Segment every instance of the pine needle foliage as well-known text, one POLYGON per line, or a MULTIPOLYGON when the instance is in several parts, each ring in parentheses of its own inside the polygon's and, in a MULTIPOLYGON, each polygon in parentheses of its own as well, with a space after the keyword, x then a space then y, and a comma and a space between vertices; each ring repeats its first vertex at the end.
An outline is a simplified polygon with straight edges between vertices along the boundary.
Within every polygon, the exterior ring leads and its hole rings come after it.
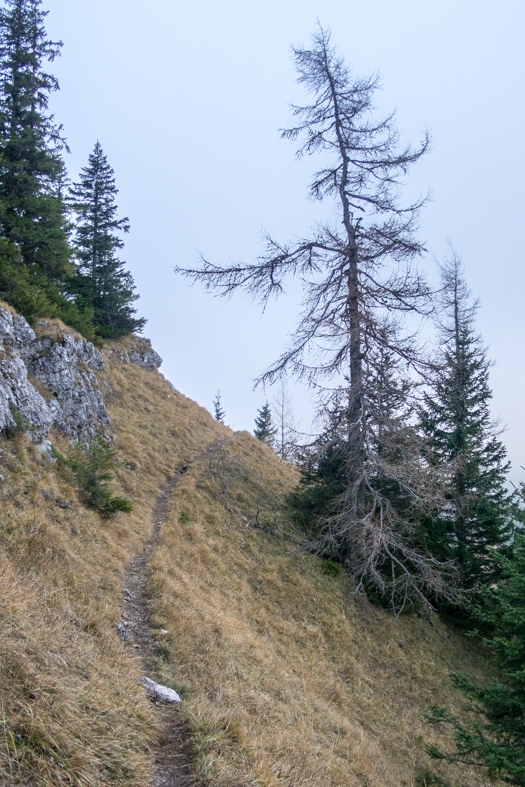
POLYGON ((55 449, 53 453, 59 470, 67 476, 72 476, 79 491, 81 501, 86 505, 96 510, 105 518, 109 518, 119 511, 130 513, 133 509, 133 503, 126 498, 112 495, 110 483, 114 478, 113 472, 116 462, 116 454, 102 436, 98 435, 96 439, 85 445, 77 444, 67 458, 55 449))
MULTIPOLYGON (((344 389, 340 394, 340 399, 328 414, 325 433, 306 450, 300 463, 303 471, 300 485, 289 498, 295 522, 310 534, 311 544, 319 553, 355 565, 356 592, 365 591, 370 598, 390 606, 397 615, 416 604, 428 607, 432 600, 456 598, 456 570, 453 561, 440 560, 422 544, 421 524, 441 508, 442 498, 433 469, 423 458, 423 442, 417 432, 413 386, 400 361, 385 345, 370 352, 364 361, 365 394, 363 407, 367 428, 367 439, 364 446, 366 481, 363 497, 369 507, 370 515, 350 543, 340 522, 347 503, 348 424, 344 389)), ((386 332, 391 328, 385 323, 382 330, 386 332)))
POLYGON ((346 487, 345 478, 345 468, 346 446, 343 438, 334 425, 317 438, 312 445, 303 447, 298 453, 297 462, 301 472, 300 481, 296 488, 287 498, 294 522, 301 530, 313 538, 318 536, 323 520, 336 510, 336 503, 344 493, 346 487))
POLYGON ((472 587, 479 583, 491 582, 494 578, 493 547, 502 547, 509 542, 513 530, 512 509, 512 495, 505 489, 509 464, 506 460, 506 451, 490 412, 492 393, 489 383, 490 363, 481 339, 475 329, 475 319, 480 303, 471 299, 459 258, 453 253, 441 268, 443 286, 439 314, 440 350, 435 362, 436 369, 430 389, 425 394, 420 416, 423 434, 427 442, 429 459, 439 469, 446 500, 437 517, 427 522, 424 535, 431 552, 444 559, 454 559, 460 567, 465 585, 472 587))
POLYGON ((222 407, 221 403, 221 399, 220 390, 217 390, 216 396, 213 402, 214 416, 215 420, 224 425, 225 412, 222 407))
POLYGON ((271 410, 268 402, 266 402, 260 409, 255 420, 254 436, 259 440, 270 446, 272 446, 277 429, 273 426, 271 410))
POLYGON ((132 305, 138 297, 131 273, 124 268, 124 263, 117 256, 117 251, 125 246, 118 233, 130 231, 128 218, 118 218, 116 200, 117 190, 113 171, 101 146, 97 140, 87 166, 82 169, 79 182, 73 184, 69 191, 69 203, 77 219, 74 236, 74 253, 76 261, 76 274, 68 285, 80 309, 92 309, 97 330, 103 338, 114 338, 141 331, 147 320, 133 317, 136 312, 132 305))
POLYGON ((468 706, 469 720, 460 719, 444 708, 432 707, 427 718, 430 723, 450 725, 454 731, 456 751, 448 754, 433 745, 427 749, 437 759, 485 767, 491 779, 501 779, 506 783, 520 787, 525 787, 525 537, 518 533, 511 556, 506 556, 494 551, 493 559, 501 571, 497 585, 483 588, 478 606, 472 608, 471 614, 480 626, 493 632, 490 638, 483 638, 483 643, 488 649, 500 671, 499 677, 484 685, 477 684, 461 673, 451 673, 454 685, 460 689, 470 701, 468 706))
POLYGON ((62 153, 67 147, 61 129, 48 109, 50 95, 59 89, 58 80, 46 70, 46 65, 60 55, 61 42, 53 42, 47 37, 44 23, 47 13, 41 9, 41 0, 5 0, 4 7, 0 9, 0 296, 31 320, 39 316, 59 317, 92 338, 91 312, 80 310, 65 297, 64 284, 72 270, 68 240, 67 212, 63 197, 63 189, 66 176, 62 153))

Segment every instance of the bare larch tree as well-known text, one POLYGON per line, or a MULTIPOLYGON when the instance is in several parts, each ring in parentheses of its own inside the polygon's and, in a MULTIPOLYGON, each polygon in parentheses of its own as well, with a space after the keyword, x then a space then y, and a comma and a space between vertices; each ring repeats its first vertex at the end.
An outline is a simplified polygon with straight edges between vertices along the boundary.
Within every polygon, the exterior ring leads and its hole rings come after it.
POLYGON ((274 450, 281 459, 285 461, 293 462, 296 452, 296 448, 298 436, 297 427, 297 421, 294 414, 292 401, 287 388, 286 380, 282 378, 273 400, 274 414, 274 420, 276 425, 275 446, 274 450))
MULTIPOLYGON (((424 314, 429 306, 429 288, 412 261, 425 250, 416 236, 419 211, 426 197, 406 206, 400 204, 401 179, 426 151, 430 142, 427 133, 419 147, 400 147, 393 113, 377 121, 373 115, 373 96, 379 85, 379 77, 356 78, 330 43, 330 32, 318 25, 309 48, 292 48, 299 79, 313 98, 312 104, 293 107, 294 125, 281 134, 286 139, 300 141, 297 157, 319 153, 325 164, 314 176, 308 192, 312 200, 332 199, 335 207, 335 220, 316 225, 309 236, 284 245, 265 235, 266 251, 255 263, 220 267, 203 259, 200 269, 175 269, 217 294, 230 296, 237 290, 247 291, 264 308, 271 296, 282 294, 286 277, 299 278, 303 288, 303 306, 298 325, 282 355, 259 379, 268 384, 289 373, 317 388, 334 384, 345 387, 346 470, 347 490, 339 505, 336 526, 332 518, 329 530, 345 542, 345 559, 361 586, 365 577, 385 593, 384 574, 386 561, 396 593, 401 580, 403 597, 411 593, 426 603, 431 596, 444 591, 443 574, 434 560, 417 552, 396 529, 397 518, 390 517, 392 536, 389 540, 386 523, 393 505, 372 488, 376 466, 368 460, 370 422, 366 412, 365 358, 382 347, 410 364, 417 364, 414 338, 401 328, 405 314, 424 314), (388 313, 389 330, 383 330, 388 313)), ((405 479, 406 493, 420 496, 419 481, 412 487, 405 479)), ((412 469, 418 470, 418 461, 412 461, 412 469)))

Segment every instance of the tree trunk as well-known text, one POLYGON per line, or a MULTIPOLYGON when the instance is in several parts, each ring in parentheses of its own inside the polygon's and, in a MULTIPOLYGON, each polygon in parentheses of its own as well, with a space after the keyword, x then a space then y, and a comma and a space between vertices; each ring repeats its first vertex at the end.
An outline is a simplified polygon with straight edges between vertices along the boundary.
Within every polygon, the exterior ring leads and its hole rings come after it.
POLYGON ((363 429, 363 380, 361 346, 360 323, 357 263, 357 249, 354 243, 349 253, 349 261, 347 278, 348 286, 347 306, 348 312, 349 347, 350 353, 349 363, 350 367, 350 382, 348 412, 348 447, 347 474, 349 485, 349 489, 353 489, 361 476, 364 462, 363 429))

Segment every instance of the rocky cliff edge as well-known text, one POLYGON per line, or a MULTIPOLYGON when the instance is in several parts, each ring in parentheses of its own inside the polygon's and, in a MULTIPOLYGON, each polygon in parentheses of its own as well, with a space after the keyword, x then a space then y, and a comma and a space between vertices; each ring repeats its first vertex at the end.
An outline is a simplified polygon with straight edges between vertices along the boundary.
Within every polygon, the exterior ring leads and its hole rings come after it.
MULTIPOLYGON (((61 431, 74 440, 90 440, 98 431, 109 427, 109 418, 96 372, 104 371, 104 361, 101 353, 89 342, 54 321, 40 320, 33 330, 24 318, 8 309, 0 307, 0 435, 5 435, 14 430, 26 430, 31 441, 41 450, 50 454, 49 430, 53 427, 61 431)), ((127 350, 113 350, 123 363, 134 363, 146 369, 157 369, 163 361, 152 349, 149 340, 135 338, 127 350)))

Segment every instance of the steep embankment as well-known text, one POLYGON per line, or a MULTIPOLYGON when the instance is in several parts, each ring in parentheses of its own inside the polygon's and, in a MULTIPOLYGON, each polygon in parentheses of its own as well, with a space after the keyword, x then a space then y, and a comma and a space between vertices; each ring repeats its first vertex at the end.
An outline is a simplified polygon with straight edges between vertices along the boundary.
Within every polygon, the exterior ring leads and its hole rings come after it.
MULTIPOLYGON (((37 326, 37 344, 43 336, 51 346, 33 355, 34 341, 29 337, 26 349, 31 357, 58 356, 55 373, 63 372, 60 390, 49 389, 33 375, 20 396, 13 371, 20 363, 21 341, 7 342, 3 353, 0 382, 8 404, 17 396, 12 412, 24 415, 0 444, 0 784, 147 785, 151 775, 150 749, 158 737, 153 709, 137 679, 142 675, 131 645, 120 641, 116 627, 121 617, 123 579, 128 562, 147 544, 151 531, 151 516, 158 492, 177 467, 188 463, 216 438, 230 432, 216 423, 207 412, 176 392, 158 372, 140 366, 149 347, 136 338, 121 344, 116 353, 106 347, 98 369, 77 368, 78 354, 70 354, 70 333, 57 322, 37 326), (47 434, 39 432, 34 446, 32 425, 41 419, 48 430, 52 419, 41 406, 44 401, 51 412, 62 402, 86 403, 97 391, 95 375, 112 419, 111 424, 97 422, 94 410, 91 422, 115 435, 118 461, 116 491, 134 500, 134 513, 107 520, 80 503, 78 491, 40 449, 47 434), (131 353, 136 352, 135 363, 129 362, 131 353)), ((71 449, 60 423, 48 433, 54 446, 66 455, 71 449)))
MULTIPOLYGON (((153 754, 162 731, 138 679, 142 673, 132 641, 122 642, 118 635, 125 573, 131 559, 142 552, 151 535, 151 518, 159 492, 177 469, 183 471, 163 518, 159 544, 149 563, 149 592, 156 642, 157 669, 164 682, 182 693, 197 783, 215 785, 362 785, 388 787, 415 784, 416 774, 429 765, 422 742, 433 739, 421 716, 431 701, 459 707, 462 700, 452 692, 446 672, 452 667, 480 677, 485 666, 470 644, 439 623, 408 616, 397 623, 387 614, 352 596, 345 577, 332 575, 324 562, 263 528, 279 529, 283 496, 295 484, 296 473, 246 433, 233 433, 171 387, 159 373, 144 366, 145 342, 130 338, 103 349, 104 368, 91 369, 104 396, 119 461, 115 490, 135 501, 134 513, 105 520, 79 502, 78 491, 28 439, 33 434, 15 430, 0 446, 2 512, 0 518, 0 784, 150 785, 153 754)), ((70 446, 58 423, 50 431, 51 442, 66 454, 70 446)), ((484 783, 476 773, 450 773, 462 787, 484 783)), ((45 402, 55 398, 40 380, 39 390, 45 402)), ((51 325, 57 342, 65 330, 51 325)))

